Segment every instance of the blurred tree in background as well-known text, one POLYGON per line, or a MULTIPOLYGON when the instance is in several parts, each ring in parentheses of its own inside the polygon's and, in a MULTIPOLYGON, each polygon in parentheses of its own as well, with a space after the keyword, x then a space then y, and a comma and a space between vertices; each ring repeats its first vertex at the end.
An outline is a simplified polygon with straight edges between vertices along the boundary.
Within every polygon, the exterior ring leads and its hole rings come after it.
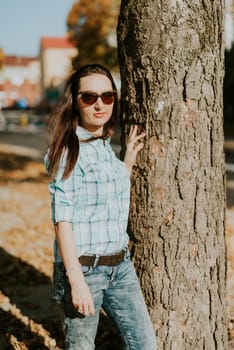
POLYGON ((2 48, 0 46, 0 69, 4 68, 3 67, 4 56, 4 52, 2 48))
POLYGON ((110 0, 95 0, 91 1, 83 0, 75 2, 70 11, 67 18, 68 33, 70 38, 76 45, 78 49, 78 55, 73 60, 73 65, 75 69, 84 64, 91 63, 99 63, 103 64, 111 69, 117 69, 118 65, 117 54, 116 29, 117 19, 119 12, 120 0, 108 1, 110 0))

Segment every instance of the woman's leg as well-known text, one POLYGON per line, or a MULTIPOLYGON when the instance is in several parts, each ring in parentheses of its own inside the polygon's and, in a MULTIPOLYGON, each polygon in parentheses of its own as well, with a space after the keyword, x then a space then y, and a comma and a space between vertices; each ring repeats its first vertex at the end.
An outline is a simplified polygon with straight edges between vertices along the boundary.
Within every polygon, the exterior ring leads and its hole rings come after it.
POLYGON ((87 316, 83 319, 77 318, 72 319, 67 317, 64 320, 65 342, 65 350, 94 350, 95 346, 94 342, 96 334, 99 316, 99 311, 96 311, 95 316, 87 316))
POLYGON ((124 341, 126 350, 155 350, 157 349, 155 332, 152 325, 145 303, 135 271, 133 264, 128 257, 126 260, 117 267, 108 288, 104 293, 103 306, 104 309, 117 325, 120 331, 124 341))

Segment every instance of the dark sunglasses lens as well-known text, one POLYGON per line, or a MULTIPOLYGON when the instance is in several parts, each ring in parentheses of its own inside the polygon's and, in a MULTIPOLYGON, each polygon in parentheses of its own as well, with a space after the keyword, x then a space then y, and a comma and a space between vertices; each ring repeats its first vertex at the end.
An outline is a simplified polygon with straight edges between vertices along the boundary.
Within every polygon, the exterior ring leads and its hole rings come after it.
POLYGON ((104 92, 101 96, 97 94, 93 93, 83 93, 81 94, 82 100, 84 103, 90 105, 94 104, 97 100, 99 96, 100 96, 103 102, 103 103, 108 104, 112 104, 114 101, 114 92, 104 92))
POLYGON ((112 92, 107 92, 105 94, 104 92, 101 96, 102 100, 105 104, 112 104, 114 101, 114 93, 112 92))
POLYGON ((89 93, 83 93, 82 96, 82 101, 87 104, 90 105, 94 104, 96 101, 98 97, 98 95, 89 93))

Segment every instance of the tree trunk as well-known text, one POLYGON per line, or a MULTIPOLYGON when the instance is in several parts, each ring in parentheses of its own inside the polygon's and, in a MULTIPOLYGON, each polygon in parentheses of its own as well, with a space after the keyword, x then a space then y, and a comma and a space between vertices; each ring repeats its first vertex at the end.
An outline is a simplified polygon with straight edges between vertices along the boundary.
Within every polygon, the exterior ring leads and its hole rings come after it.
POLYGON ((224 0, 163 0, 122 0, 118 26, 118 35, 119 57, 122 85, 123 133, 129 131, 129 124, 140 124, 146 131, 145 146, 139 155, 132 179, 133 184, 129 230, 131 236, 133 257, 153 323, 157 332, 159 350, 227 350, 227 331, 225 289, 226 285, 225 212, 225 172, 223 146, 223 110, 222 93, 224 69, 223 64, 223 50, 224 0))

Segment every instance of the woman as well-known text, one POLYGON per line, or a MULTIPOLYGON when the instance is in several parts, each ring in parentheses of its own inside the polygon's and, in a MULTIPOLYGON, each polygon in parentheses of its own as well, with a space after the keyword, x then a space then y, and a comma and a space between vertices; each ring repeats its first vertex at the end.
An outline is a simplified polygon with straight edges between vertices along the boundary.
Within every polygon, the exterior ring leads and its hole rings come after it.
POLYGON ((85 66, 70 76, 63 94, 50 120, 49 129, 51 136, 51 144, 45 161, 51 178, 50 189, 52 204, 52 216, 56 235, 54 247, 55 262, 54 267, 55 300, 62 303, 64 313, 65 349, 91 350, 95 348, 94 344, 98 323, 101 306, 118 326, 125 348, 139 350, 156 350, 155 336, 128 250, 128 236, 126 230, 128 218, 130 190, 130 173, 138 152, 143 146, 144 132, 137 136, 137 126, 131 128, 127 141, 124 162, 118 159, 111 148, 109 138, 113 134, 117 113, 117 98, 116 87, 110 72, 103 66, 94 64, 85 66))

